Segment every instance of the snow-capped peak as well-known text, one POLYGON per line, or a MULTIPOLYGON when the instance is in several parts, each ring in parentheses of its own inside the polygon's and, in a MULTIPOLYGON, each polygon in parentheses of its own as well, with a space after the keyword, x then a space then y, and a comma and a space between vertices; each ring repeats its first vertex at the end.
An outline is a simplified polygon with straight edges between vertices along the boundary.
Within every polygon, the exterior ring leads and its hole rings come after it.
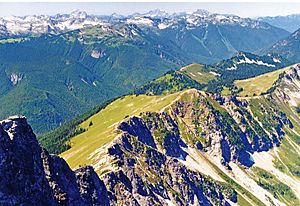
POLYGON ((192 14, 197 16, 206 17, 210 15, 211 13, 208 11, 203 9, 199 9, 194 12, 192 14))
POLYGON ((0 18, 0 23, 1 33, 9 36, 14 35, 21 35, 32 34, 37 35, 47 33, 51 33, 58 34, 63 32, 72 30, 79 29, 90 26, 100 25, 104 24, 104 21, 98 18, 94 18, 90 16, 84 11, 76 10, 69 14, 58 14, 53 16, 41 15, 32 15, 21 17, 15 16, 0 18))
POLYGON ((130 24, 143 25, 152 26, 153 24, 153 20, 149 19, 151 18, 145 17, 136 17, 132 18, 128 19, 127 18, 126 23, 130 24))
POLYGON ((154 9, 156 10, 152 10, 142 15, 154 18, 165 18, 169 16, 169 15, 166 11, 159 9, 154 9))
POLYGON ((70 13, 70 15, 71 17, 76 18, 82 19, 86 19, 88 15, 87 14, 85 11, 77 10, 73 11, 70 13))
POLYGON ((254 20, 240 17, 233 15, 214 14, 205 10, 199 9, 194 12, 185 12, 169 14, 165 11, 158 9, 141 14, 137 13, 131 15, 125 16, 114 14, 110 16, 90 16, 85 11, 77 10, 74 11, 69 14, 58 14, 53 16, 41 15, 33 15, 21 17, 16 16, 0 18, 0 33, 8 36, 17 35, 25 35, 30 34, 37 35, 47 33, 51 33, 58 34, 64 32, 96 25, 113 24, 116 22, 120 22, 156 28, 159 29, 163 29, 177 27, 180 25, 188 29, 192 29, 201 26, 209 24, 234 25, 239 25, 243 27, 258 28, 267 28, 271 25, 254 20))

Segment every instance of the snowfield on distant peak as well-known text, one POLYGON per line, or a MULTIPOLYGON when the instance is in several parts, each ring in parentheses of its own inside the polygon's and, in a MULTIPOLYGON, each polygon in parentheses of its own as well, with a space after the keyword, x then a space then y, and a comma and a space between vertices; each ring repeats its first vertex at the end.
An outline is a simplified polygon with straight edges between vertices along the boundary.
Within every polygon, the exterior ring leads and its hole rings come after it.
POLYGON ((244 55, 244 59, 240 59, 236 64, 246 64, 244 63, 249 64, 254 64, 266 66, 271 67, 276 67, 275 65, 263 62, 264 61, 258 60, 250 59, 244 55))

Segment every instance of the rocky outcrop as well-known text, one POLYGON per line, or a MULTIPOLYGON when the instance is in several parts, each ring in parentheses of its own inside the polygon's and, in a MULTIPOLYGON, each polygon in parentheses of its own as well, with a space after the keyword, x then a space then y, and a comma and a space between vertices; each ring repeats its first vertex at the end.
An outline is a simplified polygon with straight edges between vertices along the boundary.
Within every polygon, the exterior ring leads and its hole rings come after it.
POLYGON ((179 205, 229 205, 237 200, 237 192, 226 183, 216 181, 194 169, 192 164, 187 163, 192 156, 191 151, 196 151, 204 155, 204 153, 215 158, 213 161, 218 160, 229 170, 233 171, 232 165, 240 165, 244 168, 251 167, 254 163, 253 152, 267 151, 279 145, 285 134, 283 130, 284 127, 293 127, 286 114, 273 105, 269 105, 262 100, 255 101, 233 97, 222 97, 195 90, 189 90, 173 102, 161 112, 146 112, 136 116, 129 117, 120 123, 116 132, 118 134, 107 150, 106 162, 101 165, 106 171, 100 169, 111 200, 111 205, 166 205, 170 204, 179 205), (111 170, 107 171, 107 163, 111 170))
POLYGON ((300 89, 299 90, 300 78, 300 64, 297 64, 292 66, 284 72, 280 74, 278 80, 275 82, 270 90, 275 92, 273 92, 269 94, 269 98, 282 102, 289 104, 292 107, 298 107, 298 106, 300 102, 300 97, 299 93, 300 89))
POLYGON ((228 205, 229 200, 236 202, 237 192, 227 184, 215 181, 201 173, 190 170, 180 162, 187 155, 184 150, 187 145, 181 140, 177 124, 168 113, 146 113, 141 117, 130 118, 119 125, 120 136, 116 137, 112 144, 108 149, 108 164, 115 166, 116 170, 111 170, 102 176, 103 181, 99 179, 92 167, 88 166, 72 171, 62 158, 50 154, 39 145, 34 134, 25 117, 21 116, 12 117, 0 122, 0 205, 46 206, 97 206, 120 205, 158 205, 167 205, 172 203, 176 205, 228 205))
POLYGON ((136 117, 130 118, 128 122, 122 122, 118 128, 127 132, 131 135, 136 136, 138 141, 140 141, 145 144, 156 149, 157 148, 160 150, 164 150, 166 155, 179 158, 185 158, 186 154, 182 148, 187 146, 182 140, 180 136, 178 126, 174 120, 166 113, 152 113, 148 112, 144 114, 142 118, 138 118, 136 117))
MULTIPOLYGON (((113 172, 109 172, 103 176, 105 184, 109 192, 111 193, 112 205, 167 205, 168 201, 176 205, 229 205, 228 200, 236 202, 237 194, 234 189, 225 183, 217 182, 206 176, 190 170, 179 161, 178 158, 167 155, 167 150, 162 149, 161 152, 143 142, 142 137, 133 136, 125 132, 119 138, 115 139, 113 144, 108 150, 110 157, 110 163, 114 163, 118 170, 113 172), (140 142, 138 138, 142 140, 140 142)), ((169 142, 169 147, 176 146, 176 142, 173 144, 169 142)), ((128 120, 128 124, 135 120, 128 120)), ((153 138, 157 138, 155 135, 153 138)))
POLYGON ((73 172, 62 158, 48 154, 46 150, 42 149, 38 143, 36 137, 24 116, 16 116, 0 122, 0 205, 8 205, 39 206, 43 205, 52 206, 64 205, 68 206, 77 205, 87 206, 98 205, 109 205, 109 201, 106 189, 103 183, 96 174, 91 167, 87 167, 81 168, 73 172))
POLYGON ((106 206, 109 205, 109 198, 108 193, 104 184, 99 178, 95 171, 94 171, 92 167, 88 166, 86 167, 80 168, 75 171, 76 180, 77 184, 79 187, 79 191, 81 196, 83 200, 84 205, 102 206, 106 206))
POLYGON ((1 121, 0 132, 1 149, 0 156, 1 160, 0 171, 1 176, 0 181, 1 181, 0 186, 0 203, 3 205, 55 205, 56 202, 52 194, 52 191, 47 181, 41 157, 42 150, 39 145, 30 127, 27 123, 25 117, 14 117, 7 120, 1 121))

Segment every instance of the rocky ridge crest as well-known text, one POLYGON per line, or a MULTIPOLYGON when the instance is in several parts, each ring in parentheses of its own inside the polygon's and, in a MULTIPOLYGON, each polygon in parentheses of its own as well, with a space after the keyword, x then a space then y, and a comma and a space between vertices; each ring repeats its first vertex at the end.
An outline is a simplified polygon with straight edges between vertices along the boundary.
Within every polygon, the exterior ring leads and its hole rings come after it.
POLYGON ((29 124, 24 116, 14 116, 0 122, 0 176, 0 205, 30 205, 34 206, 41 205, 49 206, 64 205, 78 205, 82 206, 89 205, 109 205, 108 197, 106 189, 103 183, 91 167, 83 167, 73 172, 63 159, 55 155, 51 155, 45 150, 41 148, 29 124))

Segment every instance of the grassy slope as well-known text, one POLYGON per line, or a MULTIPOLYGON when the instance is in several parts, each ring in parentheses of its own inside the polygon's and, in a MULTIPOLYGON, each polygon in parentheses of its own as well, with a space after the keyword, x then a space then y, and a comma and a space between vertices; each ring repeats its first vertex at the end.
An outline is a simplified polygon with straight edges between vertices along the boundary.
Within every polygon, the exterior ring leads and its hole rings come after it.
POLYGON ((299 205, 300 203, 299 201, 290 187, 280 181, 279 179, 269 172, 265 170, 258 167, 255 167, 251 168, 252 172, 253 172, 252 177, 259 185, 273 194, 276 198, 285 203, 288 205, 299 205))
POLYGON ((296 112, 296 108, 292 108, 292 107, 288 105, 288 103, 280 101, 278 98, 274 98, 279 106, 283 112, 285 112, 291 121, 294 127, 293 129, 287 128, 285 128, 286 138, 282 139, 281 145, 278 149, 277 152, 281 160, 280 162, 277 158, 274 162, 276 167, 278 168, 287 174, 297 178, 300 179, 300 160, 299 156, 300 140, 299 136, 300 132, 300 117, 299 113, 296 112))
MULTIPOLYGON (((113 139, 117 134, 114 130, 118 123, 123 119, 129 115, 137 115, 141 112, 148 111, 158 111, 173 102, 180 94, 182 98, 189 96, 183 95, 186 92, 181 92, 163 96, 150 96, 140 95, 136 96, 134 95, 128 96, 118 99, 99 112, 88 119, 79 126, 87 130, 87 131, 71 139, 72 148, 61 154, 61 155, 73 169, 81 165, 91 164, 91 161, 88 157, 99 148, 113 140, 113 139), (93 123, 91 127, 91 122, 93 123)), ((212 162, 208 161, 215 169, 225 181, 229 182, 238 191, 246 197, 238 195, 238 205, 251 205, 251 203, 258 205, 264 205, 262 202, 225 174, 219 169, 212 162)))
POLYGON ((189 65, 180 69, 180 71, 188 75, 188 76, 196 81, 201 84, 206 84, 211 80, 216 79, 216 75, 209 73, 209 69, 205 68, 205 66, 200 64, 192 64, 190 65, 189 65))
POLYGON ((95 150, 109 142, 117 135, 114 131, 116 125, 128 115, 138 115, 142 112, 151 111, 149 112, 158 111, 169 104, 177 97, 178 93, 165 96, 147 96, 143 95, 135 96, 127 96, 119 99, 108 105, 105 109, 94 115, 80 125, 83 128, 87 129, 87 131, 71 139, 71 144, 72 148, 61 154, 61 155, 68 163, 72 168, 76 168, 80 165, 89 164, 88 159, 89 155, 95 151, 95 150), (91 121, 94 125, 89 126, 91 121))
POLYGON ((282 69, 281 69, 268 73, 255 77, 243 80, 237 80, 233 83, 239 88, 241 88, 244 90, 239 93, 239 96, 252 96, 259 95, 264 92, 265 92, 272 87, 273 83, 278 79, 279 75, 285 71, 290 68, 290 66, 282 69))
POLYGON ((191 78, 186 74, 183 73, 179 71, 169 71, 164 75, 159 78, 152 81, 146 84, 141 87, 136 89, 133 93, 136 94, 157 95, 164 95, 173 93, 185 90, 186 89, 195 88, 200 90, 204 88, 207 84, 201 84, 191 78))

